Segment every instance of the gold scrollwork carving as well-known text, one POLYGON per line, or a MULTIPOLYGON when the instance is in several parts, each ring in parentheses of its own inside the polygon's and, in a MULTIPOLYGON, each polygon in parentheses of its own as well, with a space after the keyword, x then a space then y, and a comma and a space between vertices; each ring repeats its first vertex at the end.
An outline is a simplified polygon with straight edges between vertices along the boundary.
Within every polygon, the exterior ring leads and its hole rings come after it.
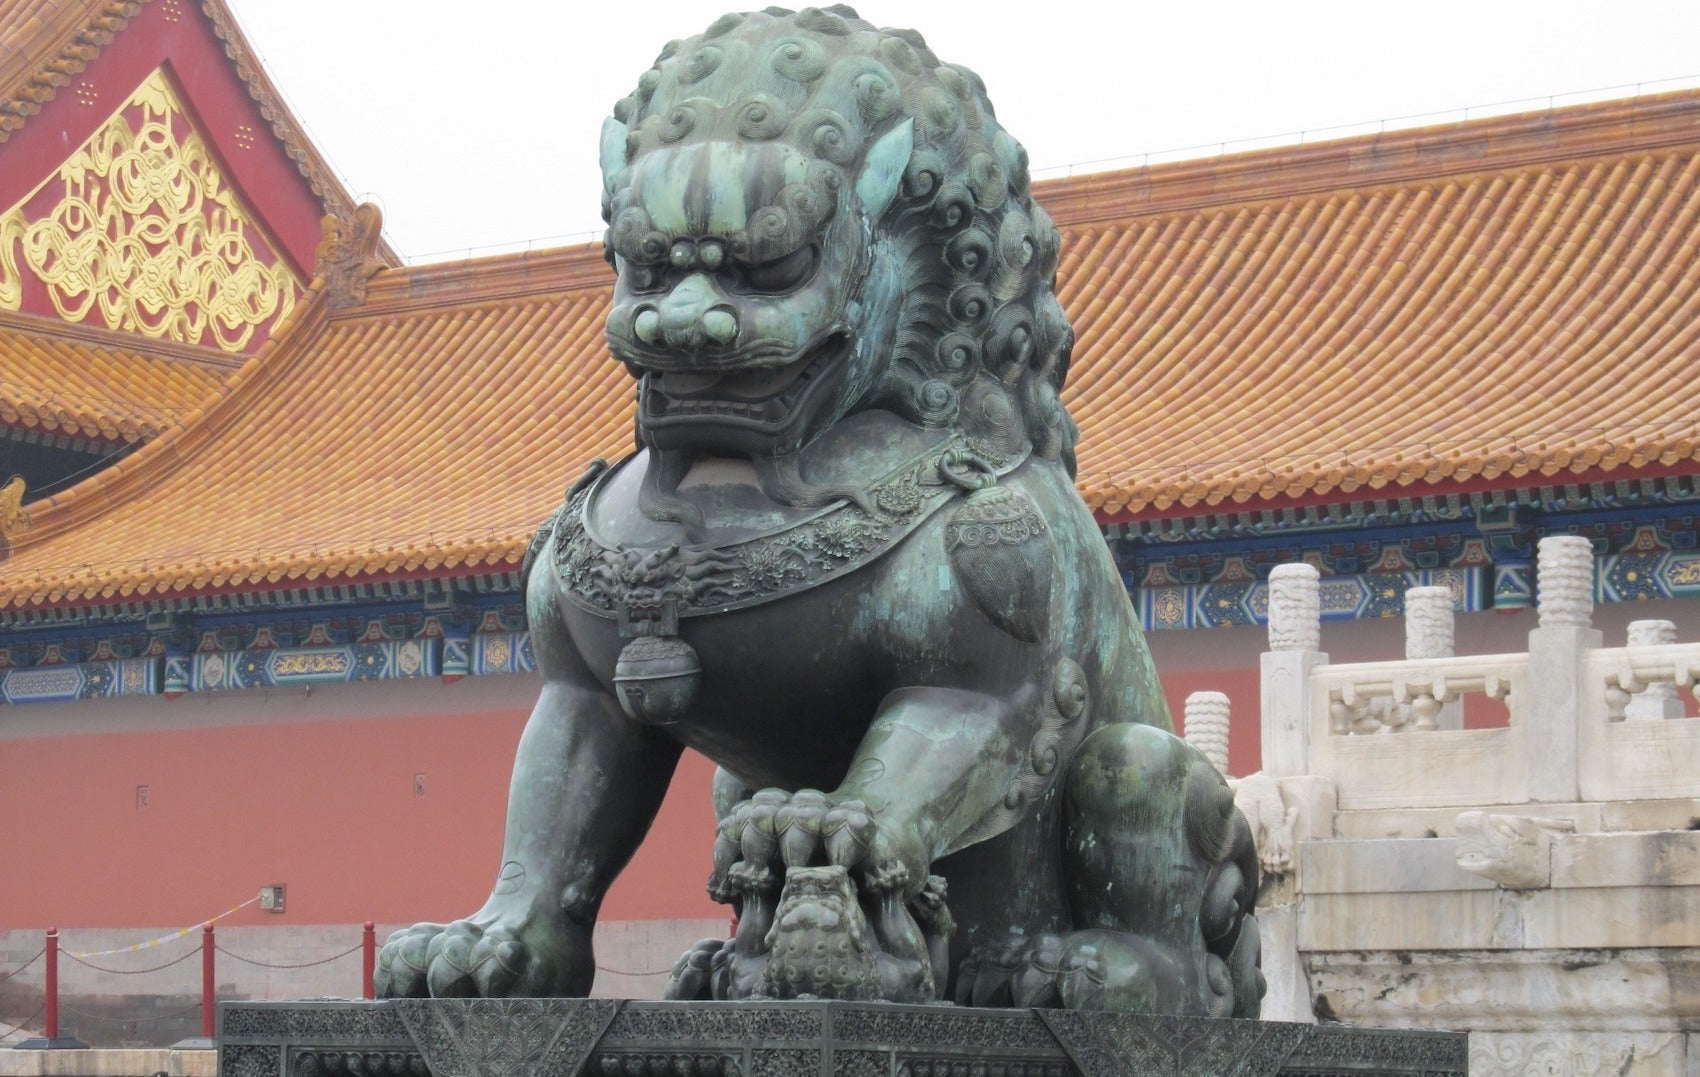
POLYGON ((1692 586, 1700 583, 1700 559, 1674 560, 1666 574, 1667 583, 1672 586, 1692 586))
POLYGON ((16 310, 22 304, 24 271, 42 281, 60 317, 78 323, 96 315, 109 328, 241 352, 259 328, 285 318, 301 294, 301 286, 279 253, 267 243, 191 122, 163 69, 155 70, 120 109, 45 182, 0 217, 0 307, 16 310), (52 210, 31 220, 25 210, 55 180, 63 185, 63 194, 52 210), (257 241, 272 257, 268 265, 254 249, 257 241))
POLYGON ((321 653, 283 654, 273 660, 272 672, 275 677, 345 674, 350 667, 347 655, 339 652, 321 653))

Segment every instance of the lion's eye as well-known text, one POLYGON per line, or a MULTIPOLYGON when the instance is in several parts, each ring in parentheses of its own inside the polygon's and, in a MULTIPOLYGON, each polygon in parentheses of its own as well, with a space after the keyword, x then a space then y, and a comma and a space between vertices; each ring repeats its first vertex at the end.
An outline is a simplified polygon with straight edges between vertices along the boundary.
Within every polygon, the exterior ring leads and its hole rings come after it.
POLYGON ((745 267, 742 274, 742 284, 747 291, 762 293, 777 293, 789 291, 802 283, 810 277, 815 269, 817 255, 814 245, 808 245, 780 259, 761 265, 745 267))
POLYGON ((662 288, 665 283, 664 266, 649 264, 626 263, 626 281, 628 288, 635 292, 653 292, 662 288))

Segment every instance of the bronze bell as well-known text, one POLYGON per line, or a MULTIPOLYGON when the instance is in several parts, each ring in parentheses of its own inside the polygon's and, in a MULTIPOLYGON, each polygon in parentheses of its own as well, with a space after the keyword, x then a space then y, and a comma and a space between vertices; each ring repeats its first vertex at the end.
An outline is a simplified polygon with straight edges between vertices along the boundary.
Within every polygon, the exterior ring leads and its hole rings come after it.
POLYGON ((634 720, 653 725, 670 725, 683 720, 694 700, 701 680, 701 666, 695 651, 679 637, 647 635, 636 638, 623 648, 616 663, 614 678, 616 693, 625 713, 634 720))

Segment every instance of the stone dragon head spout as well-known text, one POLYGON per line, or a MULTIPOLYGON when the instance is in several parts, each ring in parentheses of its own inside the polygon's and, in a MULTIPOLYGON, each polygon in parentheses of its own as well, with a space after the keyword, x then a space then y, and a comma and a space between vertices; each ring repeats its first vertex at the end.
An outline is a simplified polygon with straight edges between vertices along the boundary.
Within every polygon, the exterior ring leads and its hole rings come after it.
POLYGON ((1059 400, 1073 335, 1053 290, 1060 236, 1030 197, 1026 152, 997 122, 977 75, 938 60, 917 33, 878 29, 839 7, 726 15, 697 37, 671 43, 605 123, 602 142, 607 254, 619 274, 606 330, 611 351, 640 380, 638 438, 654 450, 729 452, 770 459, 796 453, 848 415, 880 408, 915 424, 958 430, 987 457, 1007 458, 1029 449, 1072 469, 1075 429, 1059 400))

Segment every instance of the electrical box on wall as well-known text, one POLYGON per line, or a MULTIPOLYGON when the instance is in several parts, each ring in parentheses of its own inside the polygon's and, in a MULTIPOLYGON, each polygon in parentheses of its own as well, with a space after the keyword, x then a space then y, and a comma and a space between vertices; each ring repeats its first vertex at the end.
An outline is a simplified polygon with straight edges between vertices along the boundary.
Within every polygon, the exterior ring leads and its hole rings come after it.
POLYGON ((286 888, 284 884, 276 884, 260 888, 260 907, 264 910, 277 913, 285 912, 285 894, 286 888))

